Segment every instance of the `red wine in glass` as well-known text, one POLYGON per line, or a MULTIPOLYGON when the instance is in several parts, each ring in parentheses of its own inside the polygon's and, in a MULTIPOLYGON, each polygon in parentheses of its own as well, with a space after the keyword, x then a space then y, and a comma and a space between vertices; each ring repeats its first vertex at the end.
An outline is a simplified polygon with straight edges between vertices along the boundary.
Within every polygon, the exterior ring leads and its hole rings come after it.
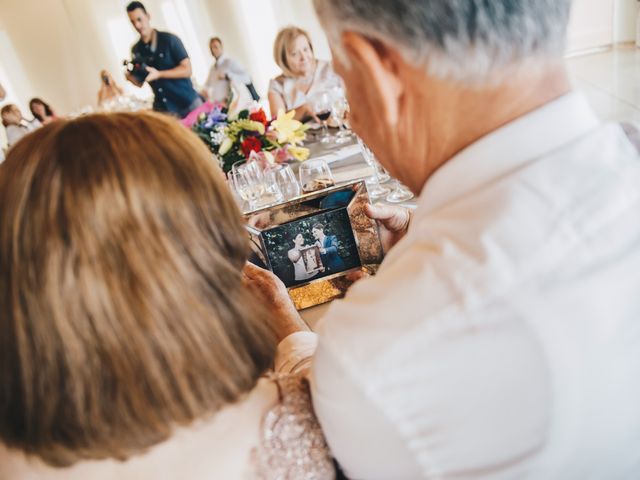
POLYGON ((331 117, 331 112, 329 109, 328 111, 324 111, 319 113, 316 113, 316 115, 320 120, 324 122, 329 119, 330 115, 331 117))

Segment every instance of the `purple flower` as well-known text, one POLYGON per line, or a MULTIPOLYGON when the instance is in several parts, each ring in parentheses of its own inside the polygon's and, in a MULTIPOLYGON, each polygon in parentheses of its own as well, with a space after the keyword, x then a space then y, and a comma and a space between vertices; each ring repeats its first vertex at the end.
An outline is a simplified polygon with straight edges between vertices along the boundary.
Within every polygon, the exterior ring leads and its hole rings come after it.
POLYGON ((227 119, 227 114, 222 112, 222 107, 217 106, 208 114, 207 119, 203 126, 208 129, 212 128, 213 126, 221 123, 225 123, 227 119))

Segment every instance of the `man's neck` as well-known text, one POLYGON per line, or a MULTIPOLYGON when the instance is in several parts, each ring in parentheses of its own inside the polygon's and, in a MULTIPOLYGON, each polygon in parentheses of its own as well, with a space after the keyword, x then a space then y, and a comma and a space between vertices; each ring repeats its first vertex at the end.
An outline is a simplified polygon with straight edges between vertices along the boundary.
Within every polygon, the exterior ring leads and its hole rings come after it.
POLYGON ((155 29, 151 29, 149 33, 150 34, 144 35, 146 36, 141 36, 141 41, 142 39, 143 43, 148 44, 152 42, 154 38, 156 30, 155 29))
POLYGON ((422 143, 424 151, 418 153, 422 165, 414 165, 411 172, 405 172, 401 177, 410 179, 408 186, 415 192, 420 192, 427 179, 439 168, 458 153, 484 136, 504 126, 518 118, 558 98, 572 89, 564 66, 560 63, 556 66, 538 71, 533 70, 516 72, 509 76, 507 80, 492 86, 480 88, 465 87, 449 82, 435 82, 414 107, 413 118, 418 120, 419 130, 429 137, 422 143), (421 106, 429 105, 421 112, 421 106))

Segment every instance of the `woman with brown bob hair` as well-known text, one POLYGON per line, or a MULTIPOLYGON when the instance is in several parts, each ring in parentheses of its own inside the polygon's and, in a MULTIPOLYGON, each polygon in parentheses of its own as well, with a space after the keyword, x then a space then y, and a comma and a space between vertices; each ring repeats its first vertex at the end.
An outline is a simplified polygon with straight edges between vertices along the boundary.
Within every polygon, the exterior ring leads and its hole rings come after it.
MULTIPOLYGON (((286 374, 277 381, 263 377, 275 360, 277 340, 270 326, 269 314, 258 305, 257 296, 243 283, 243 270, 249 249, 241 217, 220 171, 199 139, 172 119, 154 114, 127 114, 96 115, 51 123, 17 143, 0 167, 0 478, 7 480, 28 478, 101 479, 203 478, 301 478, 301 471, 316 473, 315 478, 332 478, 333 470, 300 376, 286 374), (304 431, 293 446, 279 426, 304 431)), ((290 364, 297 363, 282 349, 278 353, 290 364)))
POLYGON ((279 110, 289 111, 295 109, 295 118, 304 121, 315 117, 314 107, 311 103, 314 96, 330 91, 333 87, 342 87, 342 81, 333 70, 329 62, 316 59, 309 34, 299 27, 289 26, 280 30, 275 39, 273 49, 274 60, 283 73, 270 81, 268 93, 269 104, 272 116, 276 116, 279 110))

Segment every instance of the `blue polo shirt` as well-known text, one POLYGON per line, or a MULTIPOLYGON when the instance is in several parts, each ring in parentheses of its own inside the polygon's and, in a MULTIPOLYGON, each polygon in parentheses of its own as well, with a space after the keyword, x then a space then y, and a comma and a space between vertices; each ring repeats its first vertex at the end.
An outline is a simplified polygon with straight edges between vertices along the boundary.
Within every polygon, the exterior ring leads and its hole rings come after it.
MULTIPOLYGON (((161 71, 176 68, 184 59, 190 58, 181 40, 176 35, 166 32, 156 31, 157 41, 155 51, 151 43, 144 43, 141 38, 132 48, 132 53, 134 60, 142 62, 149 66, 161 71)), ((193 87, 191 80, 187 78, 179 79, 159 79, 149 83, 155 95, 153 107, 155 111, 168 112, 183 117, 189 112, 200 97, 193 87)))

